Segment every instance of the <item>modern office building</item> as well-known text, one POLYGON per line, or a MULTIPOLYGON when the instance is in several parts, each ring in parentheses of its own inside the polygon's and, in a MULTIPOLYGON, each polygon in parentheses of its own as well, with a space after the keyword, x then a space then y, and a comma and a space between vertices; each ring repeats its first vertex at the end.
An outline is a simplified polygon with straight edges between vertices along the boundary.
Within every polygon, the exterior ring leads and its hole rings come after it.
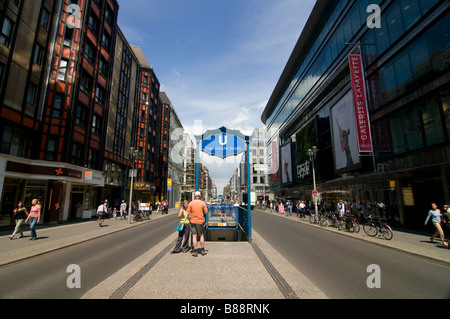
MULTIPOLYGON (((113 207, 119 207, 122 199, 129 200, 129 193, 130 181, 129 170, 132 166, 132 158, 130 153, 130 149, 136 150, 137 130, 136 125, 138 110, 136 106, 138 105, 138 92, 136 89, 139 83, 140 63, 133 50, 119 28, 118 27, 115 43, 115 53, 112 80, 114 84, 111 91, 106 131, 104 169, 105 179, 103 192, 103 196, 109 199, 113 207)), ((136 189, 135 196, 138 195, 138 189, 142 188, 136 183, 136 189)))
MULTIPOLYGON (((8 206, 16 204, 18 199, 27 203, 36 197, 46 207, 42 221, 56 222, 90 215, 97 205, 104 182, 103 171, 106 119, 108 115, 114 46, 116 31, 118 5, 116 1, 54 1, 4 1, 0 4, 2 37, 1 43, 2 69, 2 87, 0 101, 2 127, 1 173, 2 179, 2 215, 8 216, 8 206)), ((1 224, 7 225, 12 222, 5 218, 1 224)))
POLYGON ((178 204, 179 206, 182 198, 183 188, 185 181, 185 164, 186 144, 184 128, 173 106, 165 92, 161 92, 161 100, 167 100, 171 107, 169 134, 168 165, 168 178, 171 182, 171 186, 168 186, 167 192, 167 196, 169 203, 169 207, 174 207, 178 204))
POLYGON ((137 198, 144 202, 150 202, 154 203, 160 200, 165 195, 165 190, 161 188, 161 182, 167 173, 167 165, 163 168, 160 163, 162 156, 161 150, 161 145, 165 144, 161 139, 163 130, 162 116, 165 107, 161 102, 159 92, 160 84, 152 67, 148 61, 140 47, 135 46, 131 46, 139 62, 138 80, 136 89, 137 103, 135 122, 133 126, 136 130, 136 143, 135 148, 140 152, 136 159, 136 165, 137 173, 135 189, 137 198))
POLYGON ((195 154, 194 143, 192 137, 188 133, 184 133, 184 139, 186 147, 185 146, 184 163, 184 169, 185 173, 182 188, 182 200, 192 200, 192 195, 195 191, 196 168, 195 159, 195 154))
MULTIPOLYGON (((254 130, 251 136, 250 145, 250 153, 251 175, 250 179, 251 183, 251 192, 254 192, 256 196, 256 201, 260 203, 264 200, 274 199, 269 194, 268 169, 267 160, 267 156, 266 137, 267 133, 265 128, 259 128, 254 130)), ((245 159, 245 154, 243 158, 245 159)))
POLYGON ((329 1, 325 0, 317 2, 262 115, 262 121, 267 125, 268 139, 267 145, 271 188, 279 199, 292 198, 310 200, 313 187, 313 164, 315 169, 321 202, 332 207, 338 200, 353 201, 384 202, 388 208, 386 214, 402 224, 421 227, 432 202, 436 202, 441 206, 450 203, 449 185, 450 141, 450 84, 450 2, 443 0, 399 0, 329 1), (309 157, 307 153, 315 145, 319 150, 316 157, 309 157), (371 10, 376 4, 381 8, 380 14, 371 10), (379 26, 375 23, 377 16, 381 18, 379 26))

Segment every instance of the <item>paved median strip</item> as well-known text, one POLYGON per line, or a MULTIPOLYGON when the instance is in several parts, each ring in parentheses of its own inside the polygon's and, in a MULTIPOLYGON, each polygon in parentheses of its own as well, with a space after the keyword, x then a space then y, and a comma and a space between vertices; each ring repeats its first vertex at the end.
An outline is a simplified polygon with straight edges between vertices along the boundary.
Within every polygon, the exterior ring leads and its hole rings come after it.
POLYGON ((257 244, 251 244, 256 254, 278 287, 283 295, 285 299, 300 299, 295 292, 273 265, 258 246, 257 244))

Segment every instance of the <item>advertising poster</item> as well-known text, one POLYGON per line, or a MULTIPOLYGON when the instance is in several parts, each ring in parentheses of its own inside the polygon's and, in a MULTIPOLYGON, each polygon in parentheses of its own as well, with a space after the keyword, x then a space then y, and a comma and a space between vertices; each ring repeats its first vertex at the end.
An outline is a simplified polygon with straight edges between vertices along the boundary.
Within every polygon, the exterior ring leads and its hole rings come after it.
POLYGON ((350 90, 338 103, 332 107, 331 112, 332 124, 333 146, 335 165, 335 170, 337 171, 350 170, 359 166, 360 162, 359 153, 357 128, 353 100, 353 95, 350 90))
POLYGON ((288 184, 293 182, 292 175, 292 166, 291 147, 291 143, 289 143, 282 147, 281 151, 282 169, 282 183, 284 184, 288 184))
MULTIPOLYGON (((296 171, 297 177, 297 182, 300 184, 305 184, 312 183, 312 164, 308 155, 308 149, 310 149, 317 144, 316 137, 316 124, 314 120, 308 124, 298 133, 296 135, 297 157, 296 155, 297 163, 296 171)), ((320 169, 319 165, 316 165, 316 176, 320 176, 320 169)))

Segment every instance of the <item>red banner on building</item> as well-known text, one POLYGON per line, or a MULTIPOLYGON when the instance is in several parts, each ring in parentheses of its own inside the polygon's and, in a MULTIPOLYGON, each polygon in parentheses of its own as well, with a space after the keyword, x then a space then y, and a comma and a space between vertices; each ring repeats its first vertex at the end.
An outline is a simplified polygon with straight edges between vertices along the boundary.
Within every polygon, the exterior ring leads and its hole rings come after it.
POLYGON ((272 144, 272 182, 279 182, 279 177, 278 170, 279 172, 278 155, 278 146, 276 141, 273 141, 272 144))
POLYGON ((361 55, 353 54, 349 56, 350 72, 352 80, 353 93, 354 103, 358 133, 359 148, 359 152, 373 152, 373 147, 371 135, 369 114, 367 104, 365 85, 364 72, 362 64, 361 55))

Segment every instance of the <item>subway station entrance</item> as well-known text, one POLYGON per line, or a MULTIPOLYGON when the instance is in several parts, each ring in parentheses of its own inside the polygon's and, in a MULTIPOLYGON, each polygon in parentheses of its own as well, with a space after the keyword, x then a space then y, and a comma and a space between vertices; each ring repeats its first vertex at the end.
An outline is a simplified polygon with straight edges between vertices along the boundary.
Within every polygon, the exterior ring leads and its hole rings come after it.
MULTIPOLYGON (((208 214, 206 217, 206 240, 215 241, 245 241, 252 242, 251 225, 251 203, 248 203, 246 208, 226 203, 217 203, 208 206, 208 214)), ((250 165, 250 137, 243 134, 239 131, 235 130, 230 130, 222 126, 221 128, 213 130, 209 130, 202 135, 195 136, 196 142, 196 173, 195 190, 199 192, 200 151, 212 156, 224 159, 230 156, 237 156, 242 153, 247 152, 246 162, 247 172, 247 180, 248 194, 251 194, 250 165)))

